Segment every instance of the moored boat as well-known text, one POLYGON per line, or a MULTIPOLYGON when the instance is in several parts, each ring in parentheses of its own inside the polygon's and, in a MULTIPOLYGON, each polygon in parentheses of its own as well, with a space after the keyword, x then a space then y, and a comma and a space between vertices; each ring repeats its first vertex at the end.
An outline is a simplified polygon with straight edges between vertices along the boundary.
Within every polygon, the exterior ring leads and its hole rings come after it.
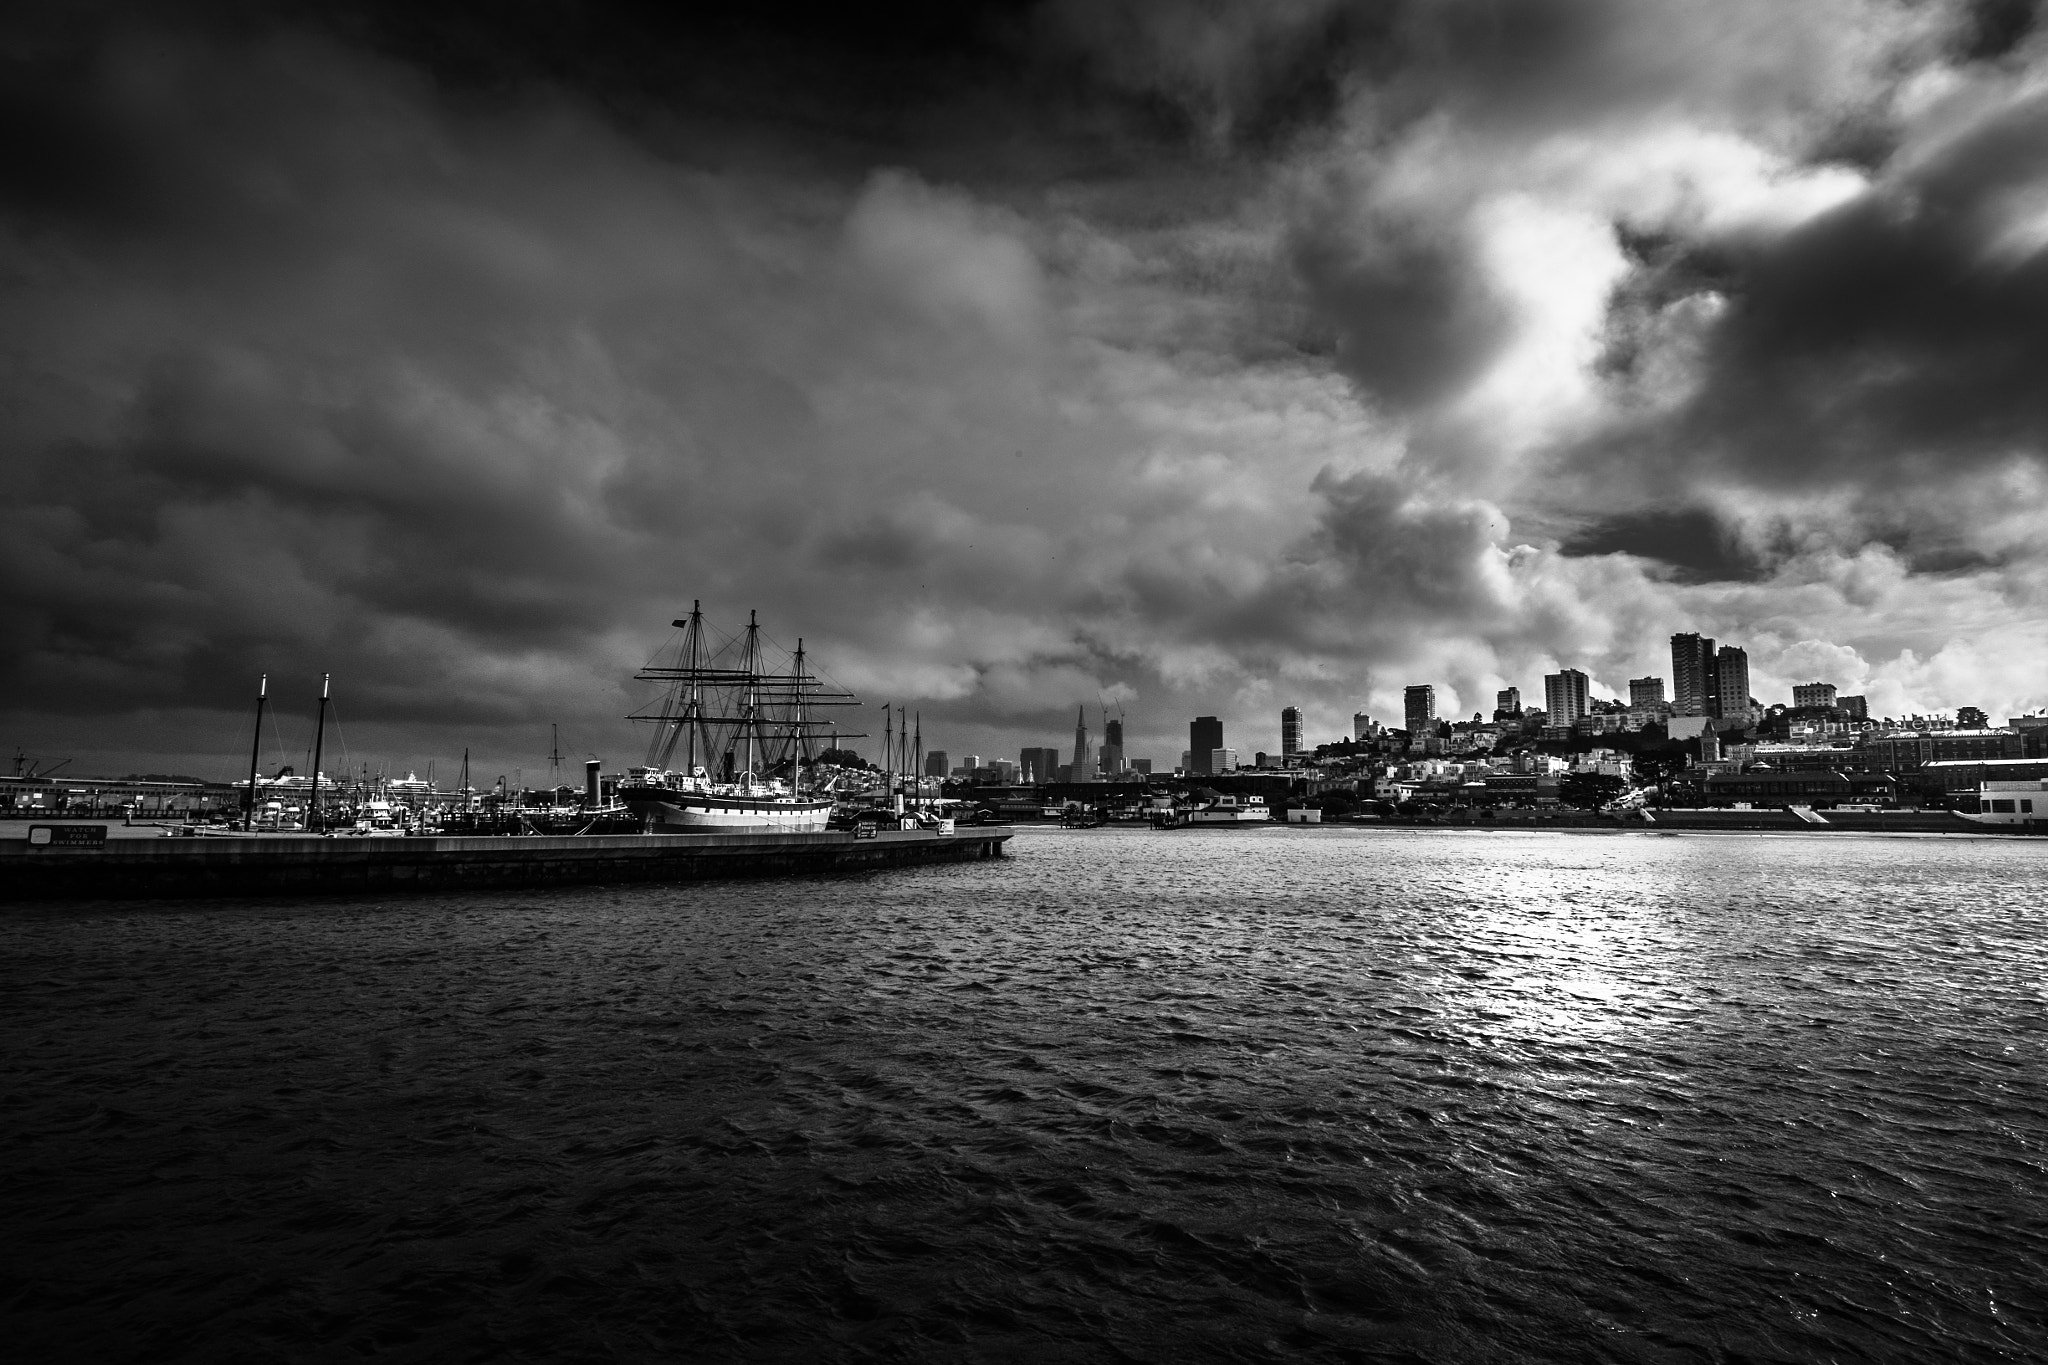
POLYGON ((855 699, 808 671, 802 640, 783 668, 774 666, 765 651, 757 616, 752 613, 743 634, 718 646, 709 636, 699 602, 688 617, 673 623, 684 631, 672 655, 659 656, 635 677, 667 684, 657 711, 632 716, 655 727, 645 764, 631 769, 617 786, 618 801, 639 816, 647 833, 672 833, 768 830, 805 833, 825 831, 835 806, 830 780, 819 778, 819 741, 828 724, 814 713, 822 709, 858 705, 855 699))

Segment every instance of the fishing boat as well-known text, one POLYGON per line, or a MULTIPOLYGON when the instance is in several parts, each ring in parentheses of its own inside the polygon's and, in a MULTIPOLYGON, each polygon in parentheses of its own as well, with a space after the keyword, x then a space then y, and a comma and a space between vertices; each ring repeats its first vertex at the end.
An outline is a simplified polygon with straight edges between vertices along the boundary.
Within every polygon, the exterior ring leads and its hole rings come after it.
POLYGON ((846 734, 816 713, 859 704, 851 694, 832 687, 808 670, 802 639, 781 668, 767 656, 755 612, 741 635, 721 644, 712 639, 698 602, 688 617, 673 623, 683 631, 674 648, 661 654, 635 677, 665 684, 658 707, 629 717, 654 727, 645 765, 631 768, 617 786, 618 800, 641 818, 643 830, 654 834, 738 830, 825 831, 835 806, 831 780, 820 778, 817 759, 823 733, 846 734))

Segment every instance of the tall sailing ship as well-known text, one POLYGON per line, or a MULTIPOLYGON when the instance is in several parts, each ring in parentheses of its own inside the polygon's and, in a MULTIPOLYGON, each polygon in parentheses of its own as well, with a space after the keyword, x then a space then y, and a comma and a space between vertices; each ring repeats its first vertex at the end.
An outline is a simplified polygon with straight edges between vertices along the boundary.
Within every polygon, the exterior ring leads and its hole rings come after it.
POLYGON ((829 782, 817 778, 821 734, 850 735, 816 713, 858 705, 853 695, 829 686, 808 670, 802 640, 787 660, 771 660, 765 652, 756 613, 751 613, 744 633, 720 645, 708 634, 699 602, 688 617, 672 623, 683 630, 678 643, 636 674, 636 679, 667 684, 658 707, 629 717, 654 727, 645 766, 632 768, 618 786, 618 798, 641 817, 647 832, 668 833, 748 829, 812 832, 825 830, 834 805, 829 782))

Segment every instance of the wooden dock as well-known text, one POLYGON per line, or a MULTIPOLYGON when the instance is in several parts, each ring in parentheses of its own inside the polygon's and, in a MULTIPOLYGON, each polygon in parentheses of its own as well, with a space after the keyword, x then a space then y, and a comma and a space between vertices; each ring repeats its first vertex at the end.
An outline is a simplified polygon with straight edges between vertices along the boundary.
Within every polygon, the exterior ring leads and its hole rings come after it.
POLYGON ((922 829, 816 833, 746 832, 669 835, 450 837, 202 837, 104 838, 107 827, 86 822, 49 822, 50 835, 0 838, 0 900, 385 893, 611 882, 662 882, 856 871, 1002 857, 1009 831, 976 829, 946 835, 922 829))

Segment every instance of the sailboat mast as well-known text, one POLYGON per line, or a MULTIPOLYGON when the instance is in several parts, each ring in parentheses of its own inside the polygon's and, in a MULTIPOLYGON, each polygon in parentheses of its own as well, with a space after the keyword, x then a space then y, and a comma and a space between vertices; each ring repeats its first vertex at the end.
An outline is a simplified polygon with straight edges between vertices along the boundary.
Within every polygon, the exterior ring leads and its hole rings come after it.
POLYGON ((256 803, 261 730, 267 696, 267 674, 263 674, 259 682, 259 692, 256 713, 255 737, 252 742, 247 799, 244 816, 243 829, 245 833, 252 829, 256 803))
POLYGON ((320 811, 319 779, 324 743, 324 722, 329 704, 330 674, 323 674, 322 690, 316 725, 316 739, 310 779, 310 796, 307 808, 307 824, 309 832, 316 829, 320 811))

